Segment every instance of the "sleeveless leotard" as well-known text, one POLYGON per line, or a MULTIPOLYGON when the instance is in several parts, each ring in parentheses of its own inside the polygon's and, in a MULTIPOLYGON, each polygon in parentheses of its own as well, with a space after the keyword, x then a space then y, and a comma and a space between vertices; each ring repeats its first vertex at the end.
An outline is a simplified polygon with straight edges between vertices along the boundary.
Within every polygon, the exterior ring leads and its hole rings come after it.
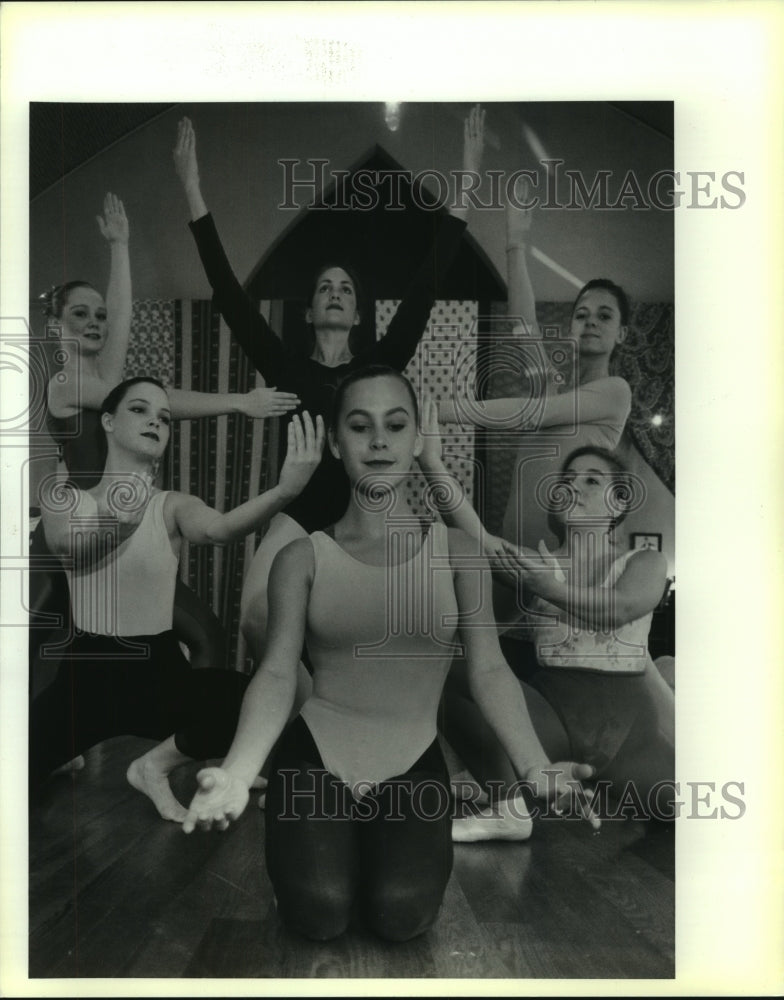
POLYGON ((437 523, 430 526, 419 551, 410 559, 393 567, 367 565, 350 556, 329 536, 321 531, 310 535, 316 561, 307 618, 306 640, 314 671, 313 692, 301 711, 327 769, 354 789, 362 789, 406 772, 436 738, 437 709, 448 670, 455 652, 457 603, 449 561, 447 528, 437 523))
MULTIPOLYGON (((153 495, 136 530, 106 560, 83 568, 67 568, 74 624, 82 631, 95 635, 139 636, 155 635, 172 629, 178 557, 173 550, 164 519, 164 506, 168 493, 164 491, 153 495)), ((91 495, 83 493, 72 524, 77 527, 79 517, 94 518, 97 513, 97 503, 91 495)))
MULTIPOLYGON (((530 620, 538 661, 542 667, 589 670, 609 674, 643 674, 648 660, 647 642, 652 619, 652 612, 640 618, 615 627, 609 632, 591 630, 582 620, 570 619, 565 611, 535 595, 529 603, 530 611, 558 615, 558 625, 545 625, 537 617, 530 620)), ((611 590, 636 552, 629 551, 613 562, 600 588, 611 590)))

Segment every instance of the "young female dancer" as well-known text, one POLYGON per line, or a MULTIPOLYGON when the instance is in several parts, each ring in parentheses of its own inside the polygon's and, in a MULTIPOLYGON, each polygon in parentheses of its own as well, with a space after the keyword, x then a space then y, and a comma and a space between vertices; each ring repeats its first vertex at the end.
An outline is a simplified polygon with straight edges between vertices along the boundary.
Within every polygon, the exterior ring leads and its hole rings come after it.
MULTIPOLYGON (((51 378, 47 390, 47 428, 61 450, 61 459, 69 476, 83 489, 91 489, 101 478, 106 458, 106 440, 101 428, 101 403, 109 392, 122 380, 131 329, 132 296, 128 247, 129 227, 122 201, 108 193, 104 202, 104 215, 97 220, 111 251, 111 270, 106 300, 86 281, 71 281, 49 290, 43 297, 48 327, 63 339, 69 352, 61 370, 51 378)), ((237 412, 252 418, 279 416, 296 407, 299 401, 294 394, 270 389, 256 389, 244 394, 214 394, 171 389, 169 393, 172 418, 193 418, 237 412)), ((213 612, 178 578, 175 605, 174 630, 188 648, 193 667, 217 666, 223 662, 224 631, 213 612)), ((67 615, 67 588, 60 574, 33 570, 31 609, 67 615)), ((40 525, 30 554, 47 555, 40 525)))
MULTIPOLYGON (((537 550, 507 548, 493 562, 514 588, 523 582, 525 616, 533 635, 538 665, 523 685, 535 724, 546 745, 557 736, 558 722, 568 740, 569 754, 594 766, 597 779, 639 817, 669 818, 673 815, 674 741, 674 696, 652 662, 646 645, 653 611, 661 598, 666 580, 666 561, 660 552, 630 550, 617 544, 613 530, 624 518, 635 489, 620 460, 604 449, 587 446, 574 450, 563 465, 561 482, 550 487, 551 527, 560 542, 552 555, 541 540, 537 550), (538 691, 558 718, 543 709, 538 691)), ((447 734, 477 779, 493 788, 501 797, 514 780, 514 771, 498 742, 476 712, 466 706, 467 689, 456 670, 445 710, 447 734)), ((525 831, 504 810, 495 808, 454 823, 455 840, 521 839, 525 831)), ((479 523, 465 505, 457 521, 479 523)))
MULTIPOLYGON (((273 758, 266 806, 266 860, 281 917, 304 935, 321 941, 338 935, 347 927, 355 903, 361 903, 371 927, 385 938, 404 941, 427 929, 437 916, 452 864, 449 778, 436 736, 437 710, 453 654, 464 645, 469 682, 475 698, 510 757, 519 776, 543 792, 549 762, 530 724, 521 690, 503 659, 486 599, 487 564, 466 535, 412 517, 403 486, 421 446, 416 399, 409 382, 393 369, 373 367, 348 374, 337 390, 329 434, 329 449, 343 465, 352 488, 347 510, 333 527, 291 542, 276 557, 270 580, 270 624, 266 654, 244 698, 237 734, 222 768, 203 769, 183 830, 224 828, 246 808, 249 786, 283 730, 293 701, 297 662, 306 641, 314 670, 314 691, 286 730, 273 758)), ((582 764, 552 764, 560 778, 553 790, 556 797, 592 771, 582 764)))
POLYGON ((44 493, 42 516, 49 548, 65 560, 75 627, 53 683, 32 701, 30 724, 30 787, 36 790, 51 771, 98 742, 121 733, 166 740, 130 765, 127 777, 133 786, 150 797, 163 817, 181 822, 186 812, 169 790, 167 775, 177 765, 192 758, 222 757, 230 743, 247 677, 239 672, 217 669, 191 670, 172 631, 175 586, 181 543, 223 545, 255 531, 299 493, 318 464, 323 443, 323 422, 318 418, 314 427, 308 414, 293 418, 288 431, 289 447, 277 487, 223 514, 187 494, 156 490, 152 471, 167 447, 171 417, 169 397, 160 382, 142 377, 123 381, 111 391, 101 407, 101 425, 106 437, 106 460, 100 481, 88 491, 61 479, 44 493))
MULTIPOLYGON (((630 410, 631 392, 626 380, 609 374, 611 356, 627 335, 630 307, 623 289, 607 279, 593 279, 581 289, 572 309, 569 336, 576 344, 577 358, 576 384, 570 387, 566 379, 560 387, 552 377, 556 372, 545 363, 542 370, 534 371, 532 385, 543 390, 538 398, 527 392, 511 398, 471 401, 470 406, 457 408, 453 403, 443 403, 438 411, 442 422, 469 422, 482 427, 519 432, 519 445, 501 535, 512 543, 535 546, 540 538, 550 538, 546 511, 536 497, 537 487, 544 477, 558 469, 566 453, 586 444, 613 450, 618 444, 630 410)), ((508 305, 509 318, 517 322, 516 340, 524 350, 527 339, 531 340, 531 360, 540 353, 541 343, 536 317, 535 301, 526 262, 526 246, 531 223, 531 211, 521 210, 511 200, 506 204, 508 305)), ((523 204, 526 196, 522 192, 516 203, 523 204)))
MULTIPOLYGON (((264 320, 233 273, 201 193, 193 127, 187 117, 180 122, 174 157, 176 169, 185 191, 191 216, 190 226, 217 305, 244 351, 267 382, 295 392, 309 412, 327 415, 335 386, 347 373, 369 364, 382 363, 402 371, 414 354, 427 325, 438 282, 450 266, 458 250, 465 226, 467 209, 453 204, 446 215, 434 217, 434 244, 394 316, 384 338, 354 356, 349 345, 350 332, 360 321, 362 305, 352 269, 331 263, 320 268, 310 293, 306 321, 312 326, 315 342, 311 357, 298 356, 288 351, 264 320)), ((320 467, 295 504, 276 517, 264 537, 244 583, 241 616, 241 628, 257 661, 263 653, 267 616, 267 585, 271 565, 278 551, 289 542, 334 522, 344 512, 349 496, 348 482, 340 463, 326 451, 320 467)), ((464 127, 464 169, 479 172, 484 138, 484 112, 477 107, 470 112, 464 127)))

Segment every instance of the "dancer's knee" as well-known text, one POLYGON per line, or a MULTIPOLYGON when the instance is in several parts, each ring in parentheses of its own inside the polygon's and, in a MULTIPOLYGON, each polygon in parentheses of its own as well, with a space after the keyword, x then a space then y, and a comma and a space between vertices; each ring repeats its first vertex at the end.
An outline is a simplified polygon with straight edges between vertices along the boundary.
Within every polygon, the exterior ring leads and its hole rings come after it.
POLYGON ((317 941, 325 941, 338 937, 347 929, 351 916, 353 900, 349 893, 338 885, 324 885, 320 886, 310 886, 295 893, 277 893, 278 910, 282 918, 288 926, 306 938, 317 941))
POLYGON ((420 886, 409 882, 386 886, 383 891, 375 893, 367 903, 366 919, 376 934, 388 941, 403 942, 416 937, 428 930, 436 920, 441 902, 441 895, 434 893, 424 895, 420 886))

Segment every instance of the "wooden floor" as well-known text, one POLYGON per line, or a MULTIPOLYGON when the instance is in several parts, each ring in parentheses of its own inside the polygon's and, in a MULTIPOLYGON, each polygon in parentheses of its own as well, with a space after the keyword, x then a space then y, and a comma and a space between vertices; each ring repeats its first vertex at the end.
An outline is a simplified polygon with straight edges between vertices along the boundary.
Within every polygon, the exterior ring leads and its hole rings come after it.
MULTIPOLYGON (((598 835, 574 820, 539 820, 531 840, 523 844, 487 843, 455 846, 455 865, 438 922, 425 936, 407 944, 386 944, 356 925, 335 942, 314 945, 288 932, 278 921, 263 861, 264 814, 253 801, 239 822, 226 833, 184 835, 178 826, 160 820, 150 803, 124 783, 126 764, 151 744, 123 737, 90 751, 84 771, 52 778, 30 819, 30 890, 29 977, 391 978, 665 978, 674 976, 674 827, 626 820, 606 821, 598 835)), ((172 784, 182 802, 189 799, 196 767, 181 768, 172 784)))

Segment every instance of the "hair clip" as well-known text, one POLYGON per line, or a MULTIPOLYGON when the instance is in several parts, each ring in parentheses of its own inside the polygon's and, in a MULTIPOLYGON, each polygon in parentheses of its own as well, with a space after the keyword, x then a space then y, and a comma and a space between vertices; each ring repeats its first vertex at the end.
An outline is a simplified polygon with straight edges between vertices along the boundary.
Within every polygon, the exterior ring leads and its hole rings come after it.
POLYGON ((42 304, 42 309, 45 316, 54 316, 54 304, 55 298, 61 286, 53 285, 50 288, 38 295, 38 299, 42 304))

